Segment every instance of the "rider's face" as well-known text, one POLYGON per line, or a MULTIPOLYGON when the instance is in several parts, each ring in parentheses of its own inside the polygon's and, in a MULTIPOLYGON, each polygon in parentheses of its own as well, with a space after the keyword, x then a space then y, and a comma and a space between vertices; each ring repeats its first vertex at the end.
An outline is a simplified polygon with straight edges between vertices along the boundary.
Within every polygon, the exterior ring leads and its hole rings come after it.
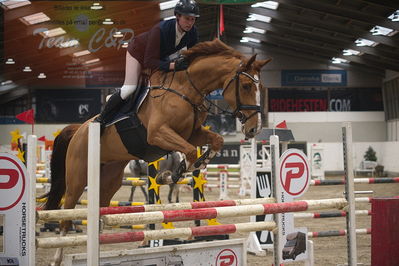
POLYGON ((180 28, 184 31, 190 31, 194 24, 196 20, 197 19, 193 16, 189 16, 183 15, 178 14, 177 16, 180 28))

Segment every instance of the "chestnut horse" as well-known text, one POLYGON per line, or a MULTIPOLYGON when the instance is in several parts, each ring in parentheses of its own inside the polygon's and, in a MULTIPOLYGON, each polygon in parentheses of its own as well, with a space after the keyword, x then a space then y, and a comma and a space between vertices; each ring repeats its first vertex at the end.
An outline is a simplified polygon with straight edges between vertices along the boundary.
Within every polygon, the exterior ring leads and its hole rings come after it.
MULTIPOLYGON (((152 87, 137 113, 139 119, 146 130, 146 140, 149 148, 146 155, 151 155, 154 146, 164 152, 160 157, 171 151, 179 151, 184 154, 187 165, 186 170, 192 170, 198 168, 197 159, 197 146, 209 145, 210 157, 214 156, 222 148, 223 142, 222 136, 207 129, 203 125, 209 109, 205 103, 207 94, 222 87, 224 99, 234 111, 230 113, 242 122, 242 131, 246 138, 252 138, 261 131, 260 80, 260 70, 269 60, 256 60, 256 54, 248 59, 242 54, 217 39, 214 40, 200 43, 183 53, 190 63, 189 68, 185 71, 164 73, 156 72, 151 76, 150 80, 152 87)), ((52 183, 45 209, 55 209, 60 208, 61 197, 65 194, 64 209, 74 208, 87 184, 88 126, 93 118, 78 127, 74 126, 65 128, 55 141, 52 166, 52 183)), ((117 131, 116 125, 106 127, 101 137, 100 206, 109 206, 110 201, 121 185, 124 169, 130 160, 147 159, 129 153, 117 131)), ((62 221, 61 226, 61 235, 65 235, 72 221, 62 221)), ((60 263, 62 255, 62 249, 58 249, 56 255, 56 264, 60 263)), ((134 135, 130 138, 139 137, 134 135)))

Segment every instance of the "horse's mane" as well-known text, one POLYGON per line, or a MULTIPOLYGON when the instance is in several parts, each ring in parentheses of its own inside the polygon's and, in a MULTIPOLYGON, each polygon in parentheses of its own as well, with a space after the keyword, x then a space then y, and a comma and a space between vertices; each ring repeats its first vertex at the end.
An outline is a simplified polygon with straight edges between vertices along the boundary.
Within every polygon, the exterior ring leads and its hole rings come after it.
POLYGON ((218 39, 214 39, 213 41, 209 41, 201 42, 197 44, 188 50, 183 52, 184 55, 189 62, 191 62, 198 57, 205 56, 217 55, 222 56, 234 57, 242 60, 246 57, 245 56, 231 47, 227 45, 218 39))

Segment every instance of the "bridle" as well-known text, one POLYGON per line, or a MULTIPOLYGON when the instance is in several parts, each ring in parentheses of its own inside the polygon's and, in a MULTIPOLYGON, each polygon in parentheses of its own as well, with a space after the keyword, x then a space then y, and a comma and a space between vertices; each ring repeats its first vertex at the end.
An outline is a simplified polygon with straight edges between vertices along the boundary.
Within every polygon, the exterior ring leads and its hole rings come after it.
MULTIPOLYGON (((197 87, 192 80, 187 69, 185 72, 189 81, 191 85, 202 98, 209 103, 209 107, 204 106, 204 103, 196 104, 190 99, 185 95, 169 87, 165 87, 164 85, 151 87, 149 88, 154 89, 160 89, 171 92, 179 96, 184 100, 188 102, 193 108, 196 117, 197 112, 204 112, 202 111, 210 112, 210 106, 213 106, 220 110, 222 114, 227 114, 231 115, 236 118, 243 124, 249 119, 255 115, 262 112, 260 105, 247 105, 241 103, 240 92, 240 75, 243 75, 247 77, 254 83, 260 83, 259 79, 252 76, 248 73, 243 71, 237 70, 235 74, 229 81, 222 91, 223 96, 225 92, 233 82, 235 83, 236 109, 232 112, 227 110, 221 107, 214 103, 205 96, 197 87), (253 110, 254 112, 247 116, 242 111, 245 110, 253 110)), ((242 62, 241 62, 238 69, 242 66, 242 62)), ((174 76, 175 73, 173 73, 172 81, 174 76)), ((160 96, 153 96, 154 98, 160 96)))
POLYGON ((242 71, 237 71, 236 73, 227 84, 225 88, 223 89, 222 94, 223 95, 226 90, 230 85, 232 83, 235 81, 235 85, 236 105, 236 109, 232 112, 231 113, 234 117, 238 118, 243 125, 248 119, 249 119, 258 113, 261 113, 261 106, 259 105, 246 105, 241 103, 239 84, 240 85, 239 79, 240 75, 243 75, 247 77, 254 83, 259 83, 260 81, 246 72, 242 71), (241 111, 244 110, 253 110, 255 111, 248 116, 247 116, 241 111))

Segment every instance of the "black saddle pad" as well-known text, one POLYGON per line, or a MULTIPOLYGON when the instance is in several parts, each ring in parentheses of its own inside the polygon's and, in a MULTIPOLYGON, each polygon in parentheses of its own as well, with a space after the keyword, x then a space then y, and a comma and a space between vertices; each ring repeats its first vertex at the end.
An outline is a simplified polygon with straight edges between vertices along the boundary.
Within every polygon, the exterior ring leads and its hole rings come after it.
POLYGON ((123 119, 115 123, 115 126, 120 137, 124 145, 130 154, 139 158, 147 162, 151 162, 160 158, 170 152, 162 149, 156 146, 149 145, 147 141, 147 130, 141 122, 138 117, 136 113, 134 113, 126 117, 126 119, 123 119))

